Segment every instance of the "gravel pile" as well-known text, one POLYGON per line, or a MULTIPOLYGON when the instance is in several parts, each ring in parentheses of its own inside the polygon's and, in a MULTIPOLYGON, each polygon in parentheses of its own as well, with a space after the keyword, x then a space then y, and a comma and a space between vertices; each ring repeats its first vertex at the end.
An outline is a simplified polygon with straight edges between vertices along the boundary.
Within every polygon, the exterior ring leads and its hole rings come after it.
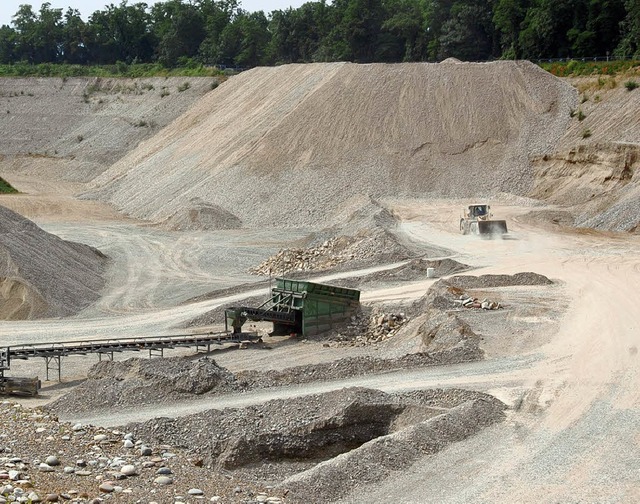
POLYGON ((0 320, 15 320, 67 316, 75 314, 99 298, 100 292, 104 285, 103 275, 108 259, 97 250, 85 245, 66 241, 44 231, 31 221, 4 207, 0 207, 0 320))
POLYGON ((403 260, 411 255, 409 251, 399 243, 393 235, 383 230, 375 229, 371 231, 361 232, 353 236, 341 235, 330 239, 318 246, 306 248, 292 248, 280 250, 277 254, 269 258, 256 267, 249 271, 254 274, 266 276, 271 275, 284 275, 293 272, 321 272, 334 269, 341 265, 347 265, 351 268, 360 267, 369 264, 403 260))
MULTIPOLYGON (((73 390, 47 405, 47 410, 60 415, 68 415, 95 410, 116 411, 120 408, 189 399, 202 394, 214 395, 345 378, 395 370, 464 362, 481 359, 483 354, 480 349, 454 344, 449 348, 441 347, 436 351, 404 354, 397 357, 384 358, 370 356, 348 357, 334 361, 291 367, 281 370, 260 370, 242 371, 234 374, 207 358, 202 358, 195 361, 181 357, 161 359, 129 359, 118 362, 104 361, 93 366, 89 372, 88 379, 73 390)), ((328 339, 326 345, 346 345, 342 337, 333 341, 328 339)))
POLYGON ((71 392, 49 404, 48 408, 59 413, 90 411, 96 409, 111 409, 116 410, 120 407, 147 404, 155 404, 167 401, 183 399, 211 392, 222 393, 238 389, 235 376, 231 372, 217 365, 214 360, 207 358, 193 359, 174 357, 159 359, 149 359, 133 358, 122 361, 103 361, 96 364, 89 370, 86 380, 71 392))
MULTIPOLYGON (((231 471, 248 479, 276 485, 287 495, 287 502, 325 502, 352 485, 352 478, 365 468, 373 474, 388 467, 389 461, 380 450, 381 445, 392 451, 406 451, 401 464, 406 467, 419 453, 435 452, 450 443, 461 439, 502 418, 503 404, 486 394, 457 390, 428 390, 406 394, 388 394, 380 391, 360 388, 351 388, 328 393, 284 400, 274 400, 260 405, 239 409, 212 410, 176 419, 156 419, 140 424, 132 424, 125 427, 137 436, 161 445, 165 443, 184 448, 190 456, 219 471, 231 471), (420 452, 404 447, 409 438, 422 443, 420 452), (335 478, 337 470, 342 471, 342 477, 335 478), (345 456, 349 461, 345 469, 345 456)), ((384 477, 384 470, 376 476, 384 477)))
POLYGON ((194 198, 188 205, 177 210, 172 216, 168 218, 164 224, 168 229, 176 231, 206 230, 227 229, 233 229, 240 228, 242 224, 241 220, 230 212, 217 205, 208 203, 203 201, 199 198, 194 198))
POLYGON ((346 63, 294 65, 252 69, 226 81, 166 128, 125 156, 92 182, 87 197, 103 200, 135 217, 160 222, 189 206, 194 197, 217 206, 239 218, 245 227, 323 227, 364 197, 424 197, 425 193, 456 197, 478 196, 503 191, 526 196, 534 182, 529 158, 552 153, 557 141, 565 131, 576 100, 575 89, 529 62, 499 62, 494 63, 361 65, 346 63))
POLYGON ((161 444, 124 430, 108 430, 88 425, 61 423, 53 416, 38 410, 27 409, 6 400, 0 404, 1 421, 0 428, 0 502, 71 502, 81 504, 97 504, 105 502, 184 503, 195 502, 244 503, 284 502, 282 491, 270 490, 254 483, 213 472, 198 459, 173 446, 161 444))

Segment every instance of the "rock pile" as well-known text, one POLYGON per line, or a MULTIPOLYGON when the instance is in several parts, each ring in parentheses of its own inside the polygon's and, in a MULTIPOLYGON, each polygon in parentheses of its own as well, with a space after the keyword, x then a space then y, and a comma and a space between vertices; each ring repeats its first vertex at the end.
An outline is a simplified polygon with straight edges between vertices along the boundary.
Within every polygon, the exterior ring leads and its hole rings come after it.
POLYGON ((338 239, 333 238, 326 241, 321 245, 317 247, 306 248, 293 248, 283 249, 273 256, 269 258, 255 268, 250 269, 251 274, 266 276, 270 275, 275 276, 288 273, 294 271, 298 272, 307 271, 320 271, 329 269, 349 259, 334 251, 335 246, 338 239))
POLYGON ((336 335, 328 345, 335 344, 342 346, 363 346, 373 344, 381 343, 393 337, 410 319, 404 312, 385 312, 378 308, 368 313, 364 312, 360 312, 352 316, 349 324, 336 335))
POLYGON ((202 464, 202 460, 190 458, 180 449, 170 445, 148 443, 130 432, 97 428, 89 425, 61 423, 55 417, 38 410, 30 410, 5 400, 0 405, 0 413, 3 419, 0 432, 0 502, 34 503, 39 502, 69 502, 81 504, 108 502, 194 502, 190 499, 208 499, 212 502, 282 503, 281 494, 268 493, 258 486, 211 473, 202 464))
POLYGON ((249 270, 253 274, 265 276, 269 275, 276 276, 294 272, 314 272, 325 271, 347 263, 352 267, 356 264, 366 264, 373 261, 396 261, 408 258, 410 254, 404 247, 397 243, 396 239, 388 232, 379 229, 372 233, 361 232, 355 236, 337 236, 324 241, 321 245, 307 248, 290 248, 281 250, 256 267, 249 270))

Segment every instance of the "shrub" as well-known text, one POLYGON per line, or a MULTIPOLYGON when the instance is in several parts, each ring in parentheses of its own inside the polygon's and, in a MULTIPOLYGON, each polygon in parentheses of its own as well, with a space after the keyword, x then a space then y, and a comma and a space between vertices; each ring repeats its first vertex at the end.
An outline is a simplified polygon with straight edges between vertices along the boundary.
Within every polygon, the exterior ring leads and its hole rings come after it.
POLYGON ((577 115, 577 117, 579 121, 583 121, 586 117, 586 116, 581 109, 579 109, 577 115))
POLYGON ((582 131, 582 138, 585 139, 591 136, 592 134, 590 129, 587 128, 582 131))
POLYGON ((636 81, 630 80, 624 83, 625 87, 628 91, 631 91, 639 87, 640 85, 636 81))
POLYGON ((162 91, 161 89, 160 97, 162 98, 166 96, 170 95, 170 94, 169 90, 165 87, 163 85, 162 91))
POLYGON ((190 88, 190 84, 189 82, 185 82, 182 84, 177 88, 179 92, 182 92, 187 90, 190 88))

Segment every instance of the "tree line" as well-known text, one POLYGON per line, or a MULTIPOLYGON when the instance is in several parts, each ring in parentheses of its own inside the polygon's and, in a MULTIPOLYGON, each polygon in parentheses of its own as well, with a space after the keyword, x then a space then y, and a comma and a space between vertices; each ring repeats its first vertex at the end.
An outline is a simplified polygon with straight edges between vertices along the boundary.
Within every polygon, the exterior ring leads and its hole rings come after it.
POLYGON ((25 63, 62 63, 88 65, 123 63, 159 63, 166 67, 187 66, 193 64, 250 67, 285 63, 329 61, 386 62, 439 61, 451 56, 463 60, 575 58, 611 55, 616 58, 640 57, 640 0, 355 0, 311 1, 298 8, 265 12, 247 12, 237 0, 170 0, 149 6, 144 3, 129 4, 126 0, 117 5, 111 4, 91 14, 85 22, 78 10, 53 8, 46 2, 37 11, 29 4, 21 5, 9 25, 0 26, 0 64, 25 63))

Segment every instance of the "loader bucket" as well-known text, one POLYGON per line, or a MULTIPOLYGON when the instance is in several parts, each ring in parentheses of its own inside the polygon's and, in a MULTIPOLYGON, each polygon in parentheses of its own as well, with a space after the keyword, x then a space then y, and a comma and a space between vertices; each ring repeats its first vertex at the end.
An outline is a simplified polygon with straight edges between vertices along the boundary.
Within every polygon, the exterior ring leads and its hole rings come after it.
POLYGON ((488 220, 486 221, 478 221, 478 233, 481 235, 491 235, 493 234, 498 235, 507 234, 507 225, 505 220, 488 220))

